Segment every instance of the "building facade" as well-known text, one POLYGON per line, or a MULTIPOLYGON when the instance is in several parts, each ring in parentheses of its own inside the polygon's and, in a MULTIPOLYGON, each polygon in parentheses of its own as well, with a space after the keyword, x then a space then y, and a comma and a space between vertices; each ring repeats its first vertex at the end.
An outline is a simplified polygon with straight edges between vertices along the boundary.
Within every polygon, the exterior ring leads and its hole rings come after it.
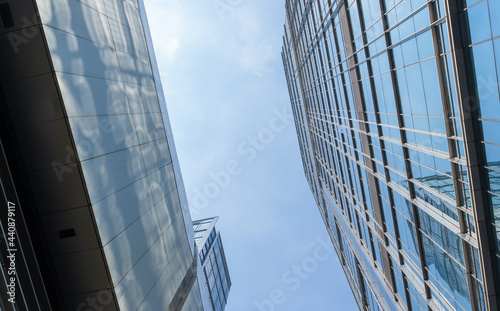
POLYGON ((492 0, 287 0, 284 42, 282 55, 305 173, 360 310, 499 310, 500 166, 500 100, 499 96, 500 58, 500 1, 492 0))
POLYGON ((194 242, 194 234, 151 40, 143 0, 21 0, 0 0, 0 212, 1 310, 170 310, 194 311, 203 310, 200 286, 197 278, 198 252, 194 242))
POLYGON ((230 278, 225 255, 222 243, 220 232, 216 230, 215 226, 218 220, 218 217, 211 218, 193 221, 193 225, 195 234, 195 242, 199 252, 199 260, 200 266, 198 280, 205 285, 202 289, 202 297, 207 297, 206 301, 209 302, 205 308, 205 311, 224 311, 232 283, 230 278), (206 292, 204 296, 204 289, 206 292))

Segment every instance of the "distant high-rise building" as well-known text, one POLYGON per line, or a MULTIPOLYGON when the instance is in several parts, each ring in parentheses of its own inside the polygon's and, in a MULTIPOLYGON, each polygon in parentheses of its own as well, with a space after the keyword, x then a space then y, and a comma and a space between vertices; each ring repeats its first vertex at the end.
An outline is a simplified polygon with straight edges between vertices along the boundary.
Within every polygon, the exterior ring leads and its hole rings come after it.
POLYGON ((224 311, 231 286, 231 282, 225 256, 220 233, 214 228, 219 217, 215 217, 201 220, 193 221, 195 237, 195 242, 199 252, 199 261, 201 265, 198 269, 199 272, 198 277, 200 284, 205 284, 205 288, 202 286, 202 297, 210 303, 205 307, 205 311, 224 311), (209 291, 204 293, 204 289, 209 291))
POLYGON ((305 173, 360 310, 500 310, 499 240, 500 236, 500 101, 499 94, 500 56, 500 0, 316 0, 287 0, 283 59, 305 173))
POLYGON ((0 6, 0 310, 101 310, 169 310, 196 311, 203 310, 200 288, 197 277, 198 255, 194 242, 194 233, 176 153, 144 8, 143 0, 37 0, 15 1, 1 0, 0 6))

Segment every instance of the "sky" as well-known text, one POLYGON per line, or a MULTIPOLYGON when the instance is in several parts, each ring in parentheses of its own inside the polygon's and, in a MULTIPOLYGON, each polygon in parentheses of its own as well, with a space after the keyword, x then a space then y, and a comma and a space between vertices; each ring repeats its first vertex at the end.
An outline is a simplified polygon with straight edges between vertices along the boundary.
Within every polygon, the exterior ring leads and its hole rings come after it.
POLYGON ((226 311, 358 310, 304 175, 281 57, 283 26, 285 21, 284 1, 272 0, 144 0, 148 17, 177 151, 193 220, 219 216, 217 227, 221 234, 232 283, 226 311))

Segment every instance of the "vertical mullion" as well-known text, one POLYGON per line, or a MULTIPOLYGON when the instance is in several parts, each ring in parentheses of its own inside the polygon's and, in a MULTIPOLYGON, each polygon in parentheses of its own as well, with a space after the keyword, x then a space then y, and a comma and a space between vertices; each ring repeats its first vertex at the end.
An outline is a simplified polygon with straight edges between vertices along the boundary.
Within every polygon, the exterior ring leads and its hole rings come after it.
MULTIPOLYGON (((440 38, 439 25, 433 25, 431 28, 439 83, 440 87, 447 140, 450 160, 456 157, 456 141, 450 138, 455 135, 454 131, 451 108, 451 102, 447 90, 448 86, 445 72, 445 68, 441 54, 445 51, 441 51, 439 42, 440 38)), ((472 271, 472 267, 470 249, 471 245, 461 238, 464 260, 466 272, 469 295, 472 311, 477 311, 479 299, 474 291, 472 271)), ((459 166, 456 162, 451 162, 451 169, 457 207, 464 206, 465 201, 459 180, 459 166)), ((462 209, 458 208, 458 220, 461 234, 467 234, 469 230, 467 224, 467 217, 462 209)), ((429 15, 431 24, 435 23, 438 19, 436 4, 435 2, 428 2, 429 15)))
POLYGON ((453 66, 458 105, 459 106, 464 143, 471 194, 471 199, 478 243, 481 266, 481 272, 483 276, 483 286, 485 297, 485 303, 487 310, 496 310, 500 309, 499 300, 499 269, 497 259, 496 233, 492 223, 493 217, 492 204, 487 192, 488 188, 487 174, 484 169, 486 162, 480 123, 478 119, 479 111, 477 93, 474 77, 473 61, 468 40, 463 33, 467 31, 468 20, 464 10, 466 6, 463 0, 457 1, 444 0, 453 66))
MULTIPOLYGON (((362 130, 362 138, 364 147, 369 153, 369 159, 365 158, 365 162, 367 166, 371 171, 368 175, 369 181, 375 216, 377 224, 377 234, 385 240, 384 230, 385 226, 383 219, 383 212, 380 201, 378 184, 375 179, 374 172, 375 165, 373 159, 373 152, 371 149, 370 142, 366 125, 366 112, 361 84, 359 80, 359 70, 357 66, 357 58, 354 49, 353 37, 351 27, 351 22, 347 8, 347 4, 345 1, 340 8, 339 14, 341 22, 348 62, 352 88, 354 93, 354 99, 358 113, 358 116, 362 116, 362 122, 359 123, 362 130)), ((386 247, 381 248, 384 275, 391 290, 395 287, 391 275, 391 268, 386 247)))
MULTIPOLYGON (((408 147, 406 147, 407 140, 402 112, 401 101, 399 91, 398 81, 395 69, 395 65, 393 53, 393 50, 388 48, 392 45, 392 41, 390 37, 388 22, 386 14, 385 2, 383 0, 379 0, 379 5, 382 16, 382 21, 386 46, 388 55, 390 72, 393 89, 393 95, 395 99, 396 110, 398 117, 398 123, 400 130, 401 143, 403 152, 407 176, 409 193, 412 200, 416 200, 416 194, 414 184, 409 181, 413 178, 410 157, 408 147)), ((431 299, 431 291, 426 283, 429 279, 426 267, 425 256, 425 252, 422 235, 418 210, 418 208, 412 201, 412 207, 417 240, 418 251, 419 250, 421 270, 424 281, 424 288, 427 299, 431 299)))

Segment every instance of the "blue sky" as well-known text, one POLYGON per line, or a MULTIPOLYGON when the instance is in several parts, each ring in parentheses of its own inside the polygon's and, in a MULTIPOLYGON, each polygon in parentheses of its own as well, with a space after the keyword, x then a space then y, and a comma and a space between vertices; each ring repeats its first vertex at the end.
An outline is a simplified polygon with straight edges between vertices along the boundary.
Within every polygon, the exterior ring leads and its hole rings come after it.
POLYGON ((145 0, 146 7, 177 149, 193 219, 219 216, 218 228, 221 232, 233 284, 226 311, 358 310, 341 267, 330 243, 324 225, 304 176, 281 59, 281 51, 284 17, 284 1, 255 0, 145 0))

